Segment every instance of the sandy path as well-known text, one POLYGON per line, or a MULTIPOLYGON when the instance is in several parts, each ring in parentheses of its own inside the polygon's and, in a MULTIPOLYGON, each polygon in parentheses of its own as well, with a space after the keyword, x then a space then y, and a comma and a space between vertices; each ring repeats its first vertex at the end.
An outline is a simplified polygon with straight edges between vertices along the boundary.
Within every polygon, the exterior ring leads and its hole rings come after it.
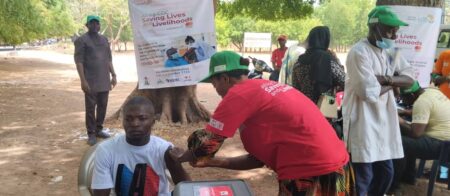
MULTIPOLYGON (((0 195, 78 195, 77 186, 77 175, 79 163, 82 155, 89 147, 85 142, 83 94, 80 89, 77 74, 70 55, 63 55, 58 53, 38 51, 21 51, 18 56, 10 56, 6 53, 0 53, 0 166, 2 170, 0 174, 0 195), (55 182, 51 181, 61 176, 63 181, 55 182)), ((193 169, 187 163, 185 166, 195 180, 242 178, 249 184, 255 195, 275 195, 277 191, 276 179, 273 173, 265 168, 248 171, 232 171, 220 169, 193 169)), ((119 79, 119 85, 111 92, 108 111, 109 115, 116 111, 120 106, 126 97, 135 87, 135 71, 132 54, 115 56, 115 64, 119 79)), ((154 134, 173 142, 177 146, 185 147, 187 138, 190 132, 204 125, 198 124, 186 126, 156 124, 154 134)), ((211 112, 220 100, 211 85, 202 84, 198 86, 198 98, 211 112)), ((219 155, 233 156, 244 153, 239 137, 227 140, 219 155)), ((426 190, 426 181, 421 179, 417 186, 405 186, 402 191, 403 195, 424 195, 426 190)), ((434 195, 450 195, 449 191, 443 190, 444 185, 438 184, 434 195)), ((121 128, 120 122, 108 122, 108 126, 116 132, 121 128)))

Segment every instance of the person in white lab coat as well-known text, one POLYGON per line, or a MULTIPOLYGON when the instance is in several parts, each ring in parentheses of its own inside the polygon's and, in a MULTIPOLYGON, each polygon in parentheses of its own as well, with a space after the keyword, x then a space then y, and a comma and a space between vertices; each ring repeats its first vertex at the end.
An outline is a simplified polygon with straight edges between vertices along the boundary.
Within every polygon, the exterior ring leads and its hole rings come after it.
POLYGON ((347 74, 343 104, 344 130, 344 138, 350 153, 356 176, 356 190, 359 195, 382 195, 386 193, 391 183, 393 176, 393 166, 392 159, 404 157, 394 94, 392 89, 396 87, 410 87, 413 83, 413 69, 405 59, 393 47, 400 26, 408 26, 402 21, 386 6, 377 6, 368 15, 369 34, 367 38, 360 41, 351 49, 348 55, 346 64, 347 68, 347 74), (394 76, 394 72, 399 74, 394 76))

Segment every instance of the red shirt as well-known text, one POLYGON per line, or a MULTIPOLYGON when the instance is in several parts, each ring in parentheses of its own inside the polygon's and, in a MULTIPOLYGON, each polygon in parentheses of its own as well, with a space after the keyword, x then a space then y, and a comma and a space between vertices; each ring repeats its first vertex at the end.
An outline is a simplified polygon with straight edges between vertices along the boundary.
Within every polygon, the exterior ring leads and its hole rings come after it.
POLYGON ((281 68, 282 64, 282 60, 288 48, 286 47, 282 48, 275 49, 272 53, 271 62, 275 62, 275 65, 277 68, 281 68))
POLYGON ((301 93, 289 86, 266 80, 247 80, 242 83, 237 84, 230 89, 215 111, 206 129, 214 133, 227 137, 232 137, 240 126, 240 135, 245 149, 251 154, 276 172, 280 180, 304 178, 323 175, 337 170, 346 164, 349 159, 344 143, 338 139, 334 130, 313 102, 301 93))

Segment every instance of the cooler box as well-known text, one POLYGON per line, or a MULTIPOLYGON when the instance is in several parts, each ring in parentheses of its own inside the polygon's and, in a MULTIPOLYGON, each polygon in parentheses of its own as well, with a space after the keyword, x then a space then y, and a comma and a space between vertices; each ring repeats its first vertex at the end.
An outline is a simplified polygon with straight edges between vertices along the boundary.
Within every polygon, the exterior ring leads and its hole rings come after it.
POLYGON ((237 179, 235 180, 231 180, 209 181, 191 181, 181 182, 177 184, 173 192, 173 196, 251 196, 253 195, 250 190, 247 184, 242 180, 237 179))

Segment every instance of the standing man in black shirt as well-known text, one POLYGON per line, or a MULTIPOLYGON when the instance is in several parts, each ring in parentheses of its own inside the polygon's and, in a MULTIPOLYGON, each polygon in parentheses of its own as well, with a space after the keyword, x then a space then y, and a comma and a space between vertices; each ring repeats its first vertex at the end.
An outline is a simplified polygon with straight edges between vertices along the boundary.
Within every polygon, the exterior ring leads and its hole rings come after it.
POLYGON ((112 63, 112 59, 111 50, 107 38, 99 33, 100 27, 100 16, 90 15, 87 18, 86 28, 88 28, 88 32, 79 37, 75 42, 75 51, 74 58, 81 83, 81 87, 85 95, 85 109, 86 127, 88 135, 88 144, 93 146, 96 142, 96 137, 104 138, 108 138, 110 135, 103 130, 103 123, 105 118, 109 92, 117 83, 116 76, 112 63))

